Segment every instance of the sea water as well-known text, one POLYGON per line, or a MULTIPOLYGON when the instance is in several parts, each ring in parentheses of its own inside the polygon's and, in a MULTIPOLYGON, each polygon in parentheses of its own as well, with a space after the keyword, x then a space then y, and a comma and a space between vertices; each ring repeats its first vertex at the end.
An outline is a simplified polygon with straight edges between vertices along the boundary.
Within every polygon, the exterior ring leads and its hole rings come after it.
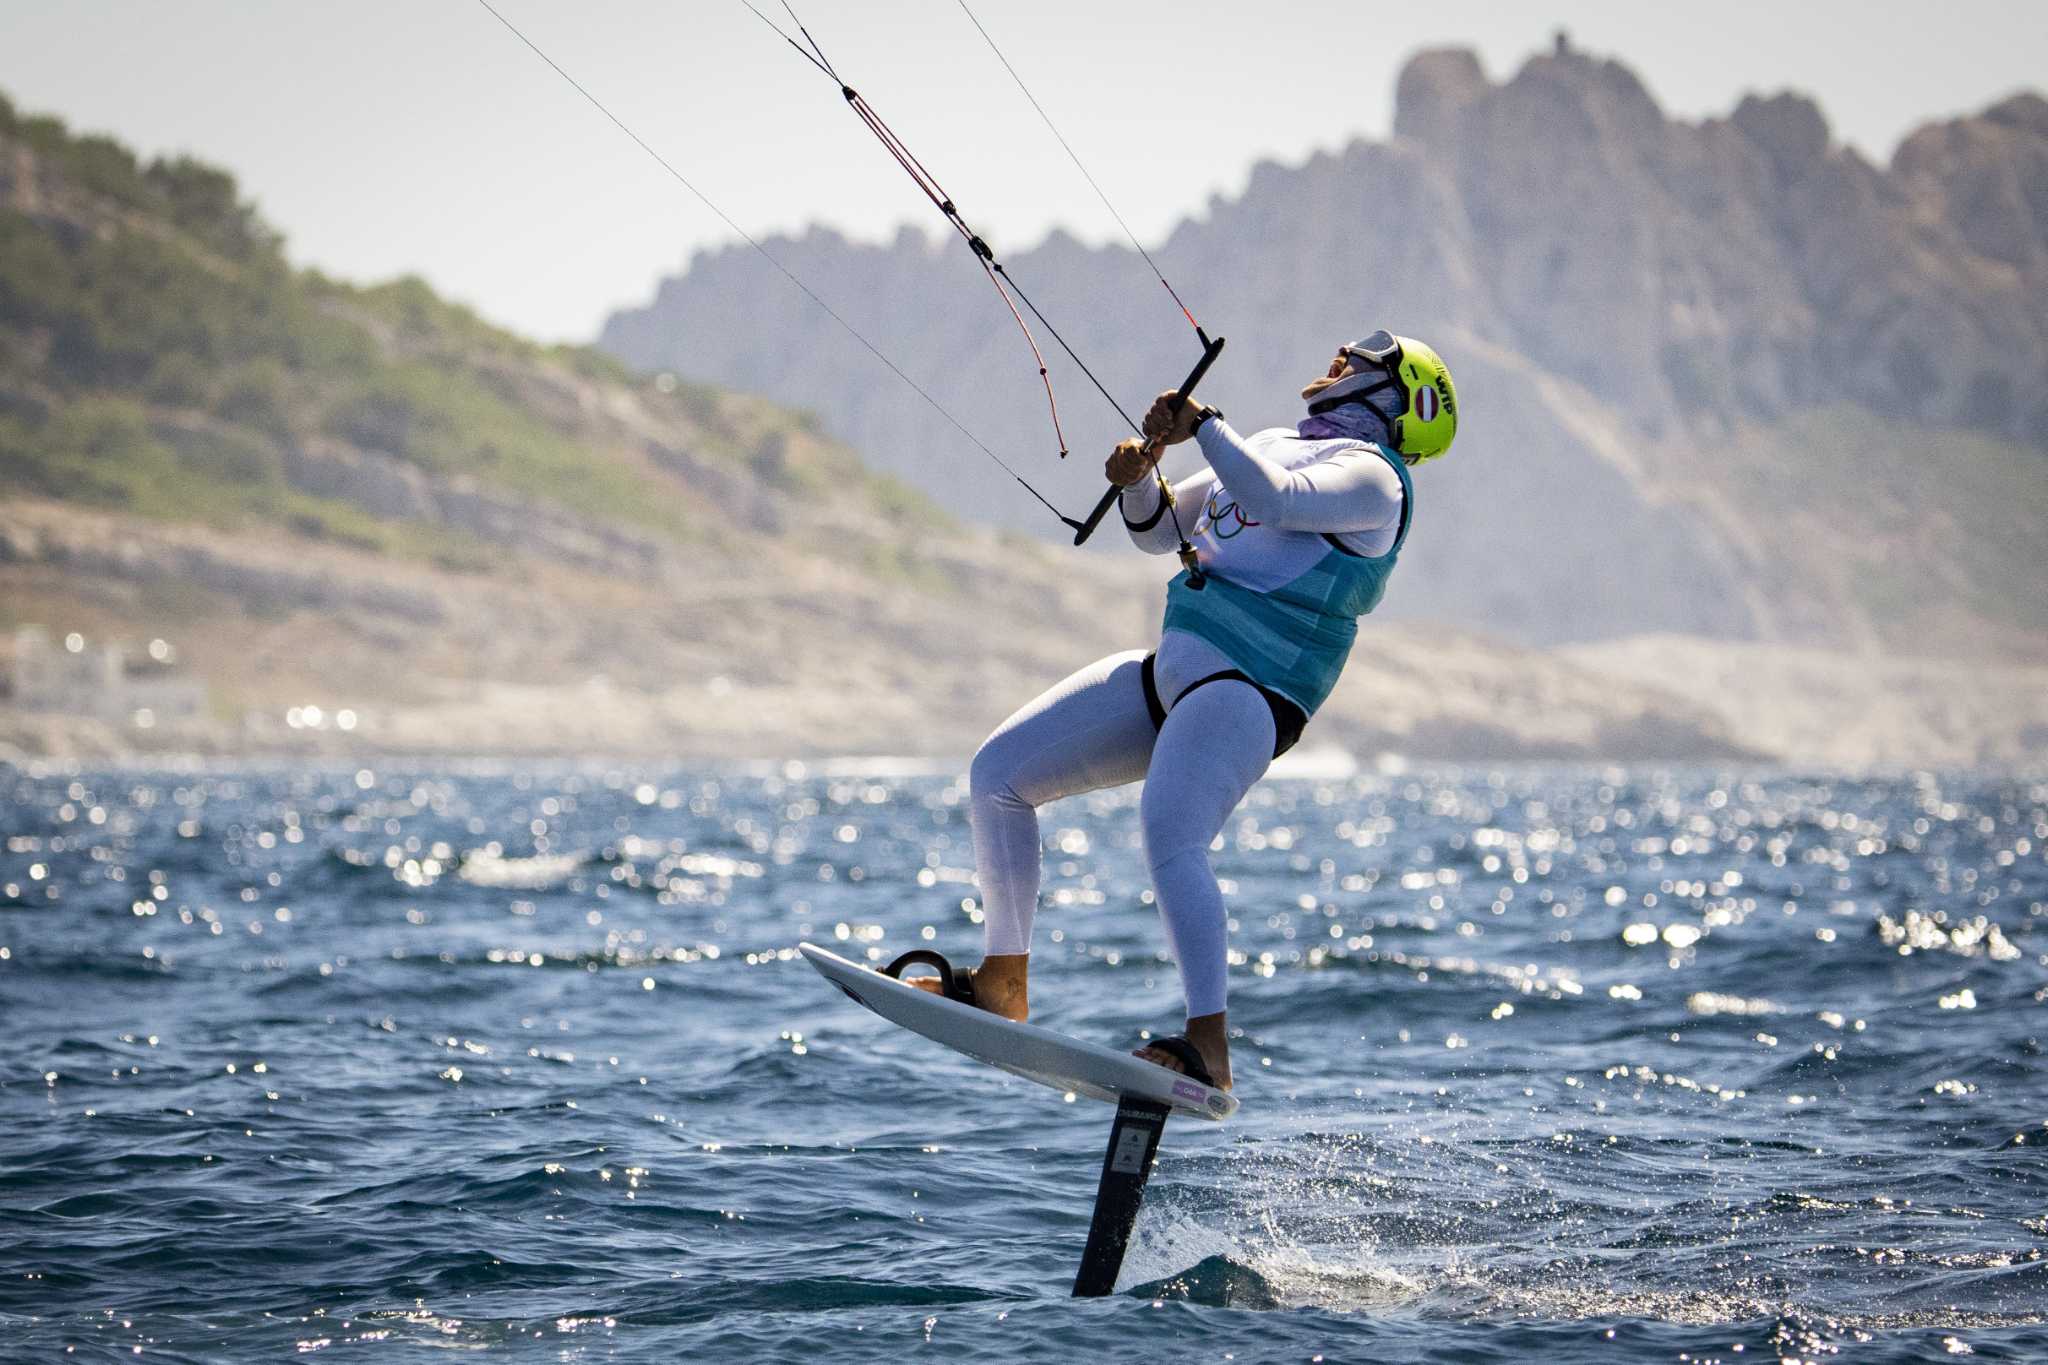
MULTIPOLYGON (((1211 854, 1232 906, 1235 1120, 1171 1123, 1117 1295, 1069 1299, 1111 1112, 971 1063, 854 1008, 792 952, 805 939, 875 963, 916 945, 975 960, 980 918, 963 781, 945 768, 786 765, 710 770, 449 766, 0 771, 0 1359, 440 1359, 443 1347, 546 1360, 1715 1361, 2048 1358, 2048 781, 1997 774, 1833 775, 1672 770, 1468 769, 1264 782, 1233 817, 1211 854)), ((1044 1025, 1120 1046, 1177 1023, 1178 986, 1146 884, 1131 790, 1049 807, 1031 1001, 1044 1025)))

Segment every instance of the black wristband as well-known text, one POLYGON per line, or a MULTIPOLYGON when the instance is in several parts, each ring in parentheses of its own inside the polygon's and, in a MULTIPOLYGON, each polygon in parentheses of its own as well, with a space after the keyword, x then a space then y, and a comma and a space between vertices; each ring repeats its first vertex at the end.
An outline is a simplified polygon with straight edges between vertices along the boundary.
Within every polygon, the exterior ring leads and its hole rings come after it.
POLYGON ((1123 510, 1119 495, 1119 513, 1129 531, 1136 533, 1148 531, 1158 523, 1165 514, 1168 504, 1168 500, 1164 489, 1161 488, 1158 505, 1150 516, 1139 522, 1133 522, 1123 510))
POLYGON ((1196 417, 1193 425, 1190 429, 1191 434, 1198 432, 1202 424, 1211 419, 1221 419, 1225 416, 1219 408, 1203 405, 1198 408, 1196 417))

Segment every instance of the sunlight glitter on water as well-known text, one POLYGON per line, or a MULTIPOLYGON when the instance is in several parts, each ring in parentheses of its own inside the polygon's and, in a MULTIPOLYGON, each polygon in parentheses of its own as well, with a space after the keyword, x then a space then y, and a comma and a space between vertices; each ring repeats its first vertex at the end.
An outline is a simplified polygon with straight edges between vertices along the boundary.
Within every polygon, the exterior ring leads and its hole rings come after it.
MULTIPOLYGON (((879 959, 916 943, 971 957, 980 913, 958 774, 803 768, 697 773, 478 767, 110 773, 0 770, 0 1004, 15 1034, 0 1070, 1 1209, 22 1234, 0 1256, 0 1317, 31 1349, 161 1347, 263 1360, 313 1341, 363 1350, 541 1341, 679 1355, 809 1350, 820 1312, 864 1342, 953 1341, 970 1359, 1072 1354, 1089 1341, 1141 1356, 1196 1324, 1219 1352, 1402 1356, 1419 1321, 1433 1350, 1556 1358, 1780 1353, 1910 1358, 1950 1337, 1986 1355, 2042 1353, 2044 1070, 2038 1024, 2048 996, 2048 786, 1989 774, 1887 779, 1561 770, 1356 774, 1262 783, 1212 856, 1233 897, 1233 1019, 1246 1110, 1222 1131, 1171 1135, 1125 1281, 1151 1326, 1082 1316, 1063 1299, 1105 1117, 896 1035, 819 988, 790 945, 811 937, 879 959), (271 1308, 255 1321, 207 1306, 223 1273, 271 1308), (65 1305, 113 1306, 125 1330, 65 1305)), ((1173 1023, 1177 986, 1145 885, 1132 792, 1105 792, 1049 810, 1033 1005, 1052 1027, 1113 1042, 1173 1023)))

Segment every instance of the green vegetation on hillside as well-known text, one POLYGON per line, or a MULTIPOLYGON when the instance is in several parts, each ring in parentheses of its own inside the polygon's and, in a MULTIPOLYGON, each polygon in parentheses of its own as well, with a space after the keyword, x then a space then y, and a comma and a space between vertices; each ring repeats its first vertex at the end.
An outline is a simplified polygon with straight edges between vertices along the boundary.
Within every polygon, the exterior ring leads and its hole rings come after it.
POLYGON ((803 420, 765 408, 735 429, 714 391, 655 384, 590 348, 540 346, 493 327, 413 278, 361 288, 295 269, 229 175, 186 158, 143 163, 111 138, 71 135, 58 119, 22 116, 0 96, 0 153, 24 148, 31 184, 0 187, 0 486, 224 528, 261 521, 374 549, 470 563, 487 558, 445 528, 382 519, 343 500, 297 491, 288 477, 293 449, 325 439, 412 465, 435 482, 463 478, 499 493, 546 503, 599 525, 626 525, 665 539, 688 539, 700 518, 676 516, 633 442, 597 417, 605 391, 630 387, 648 410, 691 435, 690 455, 741 467, 768 487, 799 497, 848 476, 891 515, 930 515, 920 496, 891 481, 869 478, 851 458, 821 442, 773 440, 776 428, 803 430, 803 420))
POLYGON ((0 483, 54 498, 137 512, 166 520, 194 521, 230 529, 254 523, 273 524, 314 539, 431 562, 455 571, 483 571, 493 560, 489 547, 458 529, 376 518, 345 501, 309 495, 288 485, 276 446, 245 430, 223 424, 197 430, 153 421, 150 407, 127 397, 93 394, 62 405, 39 428, 0 413, 0 483))
MULTIPOLYGON (((479 361, 520 349, 412 280, 360 292, 291 271, 271 243, 255 248, 231 269, 210 269, 191 243, 149 230, 154 224, 119 224, 107 235, 54 232, 17 211, 0 212, 0 326, 47 338, 37 376, 56 401, 17 404, 7 442, 23 463, 8 467, 48 493, 94 497, 125 487, 124 505, 143 513, 182 517, 202 513, 241 478, 283 477, 280 443, 323 434, 409 461, 432 475, 473 474, 500 488, 544 499, 589 516, 661 528, 665 522, 630 471, 594 458, 565 433, 532 415, 513 386, 480 373, 479 361), (53 477, 78 458, 144 457, 146 445, 134 440, 77 442, 80 428, 100 429, 109 410, 138 419, 137 404, 204 411, 237 429, 234 454, 184 469, 184 499, 163 500, 171 485, 139 473, 101 477, 68 489, 53 477), (396 345, 380 345, 372 325, 394 319, 396 345), (75 420, 60 420, 73 405, 82 409, 75 420)), ((87 165, 121 164, 97 155, 87 165)))
POLYGON ((158 159, 144 166, 131 151, 109 137, 91 135, 73 136, 56 117, 20 115, 4 95, 0 95, 0 136, 18 140, 38 156, 60 167, 65 178, 85 193, 163 220, 197 243, 234 261, 279 254, 279 239, 260 223, 252 206, 240 202, 232 176, 186 157, 158 159))

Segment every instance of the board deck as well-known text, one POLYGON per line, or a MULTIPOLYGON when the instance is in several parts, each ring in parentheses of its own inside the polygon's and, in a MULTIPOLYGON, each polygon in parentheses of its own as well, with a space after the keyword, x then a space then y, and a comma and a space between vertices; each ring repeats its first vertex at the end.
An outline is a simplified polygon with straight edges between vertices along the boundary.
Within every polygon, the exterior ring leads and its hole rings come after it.
POLYGON ((1221 1122, 1239 1108, 1234 1096, 1123 1052, 1027 1023, 1018 1023, 928 991, 921 990, 810 943, 802 943, 798 950, 816 970, 858 1003, 887 1020, 984 1063, 1063 1092, 1071 1092, 1115 1104, 1127 1098, 1161 1105, 1174 1112, 1221 1122))

